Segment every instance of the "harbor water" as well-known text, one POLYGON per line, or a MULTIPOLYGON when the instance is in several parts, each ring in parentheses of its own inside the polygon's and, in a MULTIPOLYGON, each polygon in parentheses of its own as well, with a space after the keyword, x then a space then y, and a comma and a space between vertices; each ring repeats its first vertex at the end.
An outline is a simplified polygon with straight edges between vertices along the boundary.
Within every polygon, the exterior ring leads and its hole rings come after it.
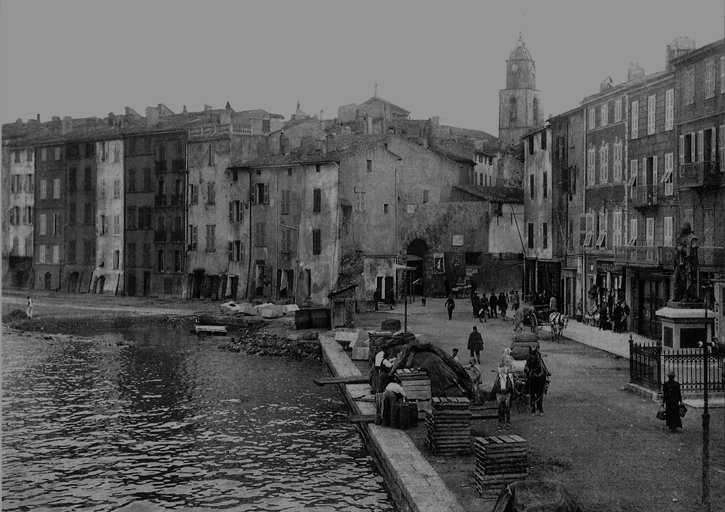
POLYGON ((216 510, 253 511, 395 511, 389 494, 355 428, 348 422, 346 408, 334 386, 317 387, 311 379, 327 373, 322 361, 250 356, 219 349, 222 342, 212 337, 198 339, 184 332, 165 329, 107 334, 81 338, 27 336, 15 333, 2 336, 2 511, 91 510, 95 511, 216 510))

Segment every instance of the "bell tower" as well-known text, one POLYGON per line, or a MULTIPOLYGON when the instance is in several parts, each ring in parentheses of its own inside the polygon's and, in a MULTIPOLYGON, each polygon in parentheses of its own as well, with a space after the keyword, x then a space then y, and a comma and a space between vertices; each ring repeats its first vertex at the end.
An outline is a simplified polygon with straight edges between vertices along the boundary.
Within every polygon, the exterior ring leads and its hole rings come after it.
POLYGON ((540 97, 540 91, 536 90, 536 70, 535 63, 521 36, 506 62, 506 89, 500 90, 499 103, 499 137, 506 146, 515 145, 520 142, 520 137, 532 129, 540 125, 543 120, 543 110, 540 97))

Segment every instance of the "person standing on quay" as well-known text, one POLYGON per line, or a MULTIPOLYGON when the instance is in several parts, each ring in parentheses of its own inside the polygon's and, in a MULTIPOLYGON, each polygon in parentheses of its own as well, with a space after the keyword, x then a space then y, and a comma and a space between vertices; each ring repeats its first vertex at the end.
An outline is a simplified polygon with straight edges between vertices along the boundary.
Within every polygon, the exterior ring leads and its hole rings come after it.
POLYGON ((483 322, 487 322, 487 318, 489 307, 489 301, 484 291, 482 295, 480 303, 480 313, 479 320, 480 322, 480 318, 483 318, 483 322))
POLYGON ((491 318, 498 318, 497 305, 498 307, 498 301, 496 293, 492 289, 491 295, 489 301, 489 305, 491 313, 491 318))
POLYGON ((448 314, 449 320, 452 320, 452 315, 455 308, 455 302, 451 296, 450 295, 444 305, 447 310, 448 314))
POLYGON ((474 318, 478 318, 479 314, 480 307, 480 298, 477 293, 474 292, 472 295, 471 300, 474 318))
POLYGON ((672 433, 676 432, 678 428, 682 428, 682 424, 679 412, 679 407, 682 403, 682 399, 680 385, 675 379, 674 381, 675 374, 673 370, 668 371, 668 381, 663 384, 663 405, 665 406, 666 422, 667 426, 672 433))
POLYGON ((27 306, 26 313, 29 319, 33 319, 33 301, 31 297, 27 295, 27 306))
POLYGON ((473 330, 469 336, 467 348, 469 349, 471 359, 475 358, 478 364, 481 365, 481 360, 480 353, 484 348, 483 341, 481 335, 477 330, 477 326, 473 326, 473 330))
POLYGON ((499 294, 498 299, 498 305, 501 311, 501 315, 503 320, 505 321, 506 319, 506 314, 508 306, 507 301, 507 300, 503 291, 499 294))

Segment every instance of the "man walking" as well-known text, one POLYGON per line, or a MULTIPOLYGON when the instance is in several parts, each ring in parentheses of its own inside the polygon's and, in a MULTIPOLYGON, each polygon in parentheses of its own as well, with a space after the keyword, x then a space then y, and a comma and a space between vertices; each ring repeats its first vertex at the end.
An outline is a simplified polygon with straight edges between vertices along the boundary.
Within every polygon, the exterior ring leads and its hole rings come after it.
POLYGON ((450 295, 444 305, 447 310, 448 314, 449 320, 452 320, 452 315, 455 308, 455 302, 451 296, 450 295))
POLYGON ((491 313, 491 318, 498 318, 497 308, 498 304, 498 300, 495 291, 492 291, 491 294, 489 301, 489 306, 491 313))
POLYGON ((472 359, 475 358, 478 364, 481 364, 480 352, 484 349, 483 341, 481 335, 477 330, 477 326, 473 326, 473 331, 470 333, 467 347, 470 352, 470 356, 472 359))
POLYGON ((666 421, 667 426, 672 433, 676 432, 678 428, 682 428, 682 424, 679 412, 679 407, 682 402, 680 384, 674 379, 675 373, 671 369, 668 373, 668 381, 664 383, 662 387, 663 393, 663 399, 662 403, 665 407, 666 421))

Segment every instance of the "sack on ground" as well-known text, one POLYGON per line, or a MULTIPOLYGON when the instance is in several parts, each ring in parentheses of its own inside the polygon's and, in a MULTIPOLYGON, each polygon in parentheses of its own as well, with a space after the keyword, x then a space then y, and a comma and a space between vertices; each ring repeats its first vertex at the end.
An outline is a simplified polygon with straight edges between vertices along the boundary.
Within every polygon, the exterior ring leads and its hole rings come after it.
POLYGON ((679 416, 681 417, 685 417, 687 410, 686 406, 684 404, 680 404, 679 409, 679 416))
POLYGON ((661 420, 665 420, 666 418, 665 408, 664 406, 660 406, 656 414, 657 419, 661 420))

